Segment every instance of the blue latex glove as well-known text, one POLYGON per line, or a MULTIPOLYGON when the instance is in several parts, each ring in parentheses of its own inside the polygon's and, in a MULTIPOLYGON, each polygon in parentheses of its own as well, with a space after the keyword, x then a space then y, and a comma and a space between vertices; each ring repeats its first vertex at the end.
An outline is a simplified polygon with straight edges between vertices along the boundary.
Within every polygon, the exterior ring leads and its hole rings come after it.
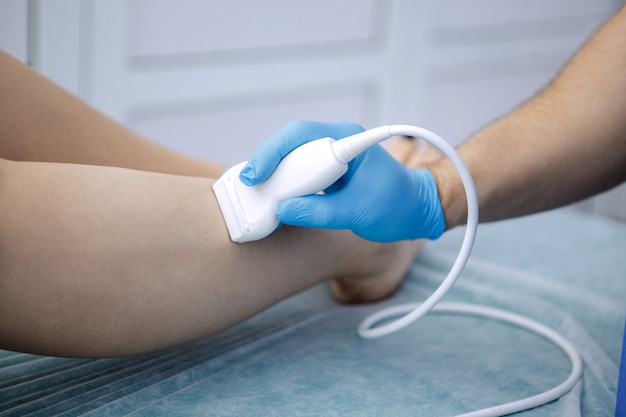
MULTIPOLYGON (((276 215, 282 223, 299 226, 334 229, 349 229, 365 239, 382 242, 422 238, 437 239, 446 228, 436 184, 430 172, 424 169, 413 170, 400 163, 379 145, 375 145, 362 153, 350 162, 348 171, 322 195, 305 196, 286 200, 280 203, 276 215)), ((324 137, 339 139, 363 131, 359 125, 347 122, 331 123, 309 122, 292 122, 273 135, 261 146, 241 172, 240 178, 246 185, 255 185, 267 179, 283 157, 297 147, 307 142, 324 137)))

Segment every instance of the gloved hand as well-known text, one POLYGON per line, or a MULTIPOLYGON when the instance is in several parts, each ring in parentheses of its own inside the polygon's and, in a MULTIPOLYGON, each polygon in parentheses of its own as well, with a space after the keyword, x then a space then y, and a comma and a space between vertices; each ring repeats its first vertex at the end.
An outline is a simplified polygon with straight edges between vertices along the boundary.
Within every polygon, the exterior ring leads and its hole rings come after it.
MULTIPOLYGON (((349 229, 365 239, 382 242, 422 238, 437 239, 446 228, 436 184, 430 172, 424 169, 413 170, 397 161, 378 144, 361 153, 349 163, 348 172, 327 189, 324 195, 312 195, 285 200, 279 204, 276 215, 281 222, 290 225, 334 229, 349 229)), ((267 179, 283 157, 297 147, 307 142, 324 137, 339 139, 363 131, 359 125, 347 122, 331 123, 309 122, 291 122, 264 142, 241 172, 240 179, 245 185, 255 185, 267 179)))

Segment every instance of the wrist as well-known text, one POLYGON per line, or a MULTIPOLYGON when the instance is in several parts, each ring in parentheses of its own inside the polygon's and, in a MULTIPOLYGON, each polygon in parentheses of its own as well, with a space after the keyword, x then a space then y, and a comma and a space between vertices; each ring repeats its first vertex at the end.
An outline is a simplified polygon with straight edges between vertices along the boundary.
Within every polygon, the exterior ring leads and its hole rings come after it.
POLYGON ((467 205, 463 185, 460 178, 453 165, 447 158, 443 157, 425 165, 430 172, 434 179, 436 184, 445 223, 445 231, 450 230, 457 226, 465 224, 467 216, 467 205))

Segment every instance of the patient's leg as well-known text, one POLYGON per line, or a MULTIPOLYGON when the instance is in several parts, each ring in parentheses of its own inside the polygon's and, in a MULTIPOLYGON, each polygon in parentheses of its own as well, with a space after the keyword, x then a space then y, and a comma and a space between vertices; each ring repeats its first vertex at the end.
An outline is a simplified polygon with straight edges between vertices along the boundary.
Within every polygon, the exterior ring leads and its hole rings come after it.
POLYGON ((100 357, 126 355, 155 350, 200 338, 231 326, 308 287, 335 278, 335 295, 346 301, 379 299, 395 289, 407 270, 419 245, 415 242, 379 244, 362 240, 350 232, 284 226, 262 241, 239 244, 231 242, 211 188, 214 180, 198 177, 178 176, 117 168, 69 164, 9 161, 0 159, 0 348, 55 355, 100 357))
POLYGON ((201 160, 173 151, 140 136, 110 119, 12 57, 0 50, 0 137, 0 158, 19 161, 62 162, 82 164, 115 166, 142 170, 194 176, 219 177, 226 165, 201 160))
POLYGON ((307 287, 334 278, 333 293, 343 301, 375 300, 389 295, 399 285, 419 246, 419 242, 384 244, 363 241, 350 232, 284 227, 263 241, 240 245, 231 243, 211 188, 213 181, 200 176, 218 176, 222 167, 177 154, 137 136, 92 109, 0 51, 0 158, 0 190, 0 348, 48 354, 76 356, 119 356, 154 350, 203 337, 232 325, 307 287), (190 176, 166 175, 146 171, 181 174, 190 176), (124 169, 96 165, 136 168, 124 169))

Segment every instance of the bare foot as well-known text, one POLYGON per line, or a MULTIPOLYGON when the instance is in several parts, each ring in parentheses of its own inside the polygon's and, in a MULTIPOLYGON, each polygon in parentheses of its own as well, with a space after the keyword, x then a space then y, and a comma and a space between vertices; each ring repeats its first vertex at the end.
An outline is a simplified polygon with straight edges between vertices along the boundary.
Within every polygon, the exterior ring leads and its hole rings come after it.
MULTIPOLYGON (((350 273, 336 277, 331 283, 331 290, 333 295, 338 301, 346 303, 359 303, 376 301, 390 296, 397 290, 423 243, 422 240, 387 243, 379 243, 362 240, 356 246, 355 252, 346 258, 350 273)), ((394 138, 387 147, 388 152, 401 162, 409 166, 417 168, 424 163, 425 158, 429 159, 435 155, 423 151, 415 140, 406 138, 394 138)))

